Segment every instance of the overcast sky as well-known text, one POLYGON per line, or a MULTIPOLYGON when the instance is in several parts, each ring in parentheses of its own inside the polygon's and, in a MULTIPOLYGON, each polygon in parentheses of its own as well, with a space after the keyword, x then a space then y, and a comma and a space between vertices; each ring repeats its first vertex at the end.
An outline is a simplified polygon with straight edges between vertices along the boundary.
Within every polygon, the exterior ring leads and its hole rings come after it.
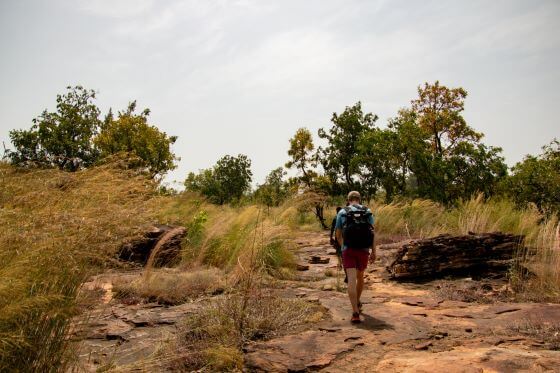
POLYGON ((173 149, 181 158, 178 169, 170 173, 168 180, 183 180, 187 172, 209 167, 224 154, 246 153, 253 161, 254 180, 260 183, 271 169, 285 164, 289 139, 299 127, 306 126, 317 136, 317 128, 329 126, 331 115, 361 100, 366 111, 378 114, 380 127, 416 97, 418 84, 437 80, 450 87, 463 87, 469 92, 464 115, 471 126, 485 134, 484 143, 502 147, 507 163, 512 165, 560 135, 557 110, 560 103, 560 1, 462 1, 254 0, 222 1, 88 0, 60 1, 0 0, 0 140, 9 143, 8 130, 30 127, 32 119, 45 109, 54 110, 56 93, 63 93, 66 86, 80 84, 98 91, 98 104, 105 113, 109 107, 124 109, 129 101, 137 99, 139 108, 151 108, 151 123, 179 138, 173 149))

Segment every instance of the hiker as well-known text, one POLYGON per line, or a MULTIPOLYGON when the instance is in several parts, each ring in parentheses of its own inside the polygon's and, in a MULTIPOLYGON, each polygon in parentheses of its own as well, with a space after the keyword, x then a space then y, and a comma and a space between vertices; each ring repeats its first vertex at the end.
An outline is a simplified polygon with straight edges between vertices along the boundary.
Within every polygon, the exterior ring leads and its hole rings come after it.
POLYGON ((338 214, 342 208, 339 206, 340 207, 336 207, 336 212, 335 216, 332 221, 330 231, 330 243, 336 250, 337 255, 339 259, 339 265, 342 266, 341 253, 341 248, 336 239, 335 232, 336 223, 338 214))
POLYGON ((374 235, 373 227, 374 219, 370 209, 360 204, 361 198, 360 193, 356 191, 351 191, 348 195, 348 206, 343 209, 337 214, 336 227, 336 237, 342 251, 343 266, 346 272, 348 279, 348 293, 353 311, 351 321, 353 323, 361 323, 360 315, 362 307, 360 300, 364 284, 364 272, 368 263, 368 257, 371 264, 375 261, 374 235))
MULTIPOLYGON (((335 233, 336 223, 338 214, 342 208, 342 207, 338 206, 340 207, 336 207, 336 213, 331 224, 330 235, 330 243, 336 251, 338 262, 338 269, 343 268, 342 259, 342 252, 341 247, 336 238, 335 233)), ((345 270, 345 277, 344 282, 347 283, 347 275, 345 270)))

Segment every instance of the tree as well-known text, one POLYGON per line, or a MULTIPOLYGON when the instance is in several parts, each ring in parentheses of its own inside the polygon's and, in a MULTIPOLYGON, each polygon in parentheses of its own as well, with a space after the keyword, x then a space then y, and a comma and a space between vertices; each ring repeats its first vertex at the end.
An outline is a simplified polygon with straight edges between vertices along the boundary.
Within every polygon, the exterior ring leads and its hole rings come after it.
POLYGON ((542 154, 535 156, 527 155, 522 162, 517 163, 512 169, 512 174, 506 182, 507 192, 520 206, 532 202, 541 210, 552 212, 560 212, 560 142, 554 139, 551 143, 542 147, 542 154))
POLYGON ((417 141, 411 141, 415 145, 410 162, 410 168, 417 184, 417 192, 420 197, 428 198, 448 204, 460 198, 467 198, 475 193, 482 192, 488 196, 495 192, 498 182, 505 176, 507 169, 500 154, 501 148, 488 147, 480 142, 484 134, 475 131, 468 125, 461 114, 464 109, 464 103, 467 93, 463 88, 448 88, 437 81, 433 84, 425 83, 424 87, 418 87, 418 99, 413 100, 410 112, 414 115, 418 129, 412 130, 425 143, 431 144, 428 151, 417 141))
POLYGON ((227 155, 218 160, 216 164, 213 168, 200 171, 198 175, 191 173, 187 176, 184 184, 187 191, 196 191, 206 196, 213 203, 221 204, 239 201, 242 196, 250 189, 250 184, 252 179, 251 162, 246 155, 241 154, 236 157, 227 155))
POLYGON ((175 160, 177 159, 171 149, 171 145, 174 144, 177 138, 176 136, 168 136, 165 132, 161 132, 157 127, 148 124, 149 109, 145 109, 139 114, 135 114, 136 102, 132 101, 125 112, 119 112, 116 121, 113 117, 112 112, 109 113, 101 127, 101 131, 95 139, 95 143, 101 153, 102 157, 121 152, 131 153, 136 155, 142 160, 149 171, 152 177, 161 176, 168 171, 175 168, 175 160))
POLYGON ((270 172, 265 179, 265 183, 259 186, 255 192, 255 198, 268 207, 277 206, 287 197, 287 191, 286 184, 283 179, 287 172, 282 167, 278 167, 270 172))
POLYGON ((315 165, 315 161, 313 152, 315 148, 314 147, 312 136, 310 132, 307 128, 301 128, 297 130, 295 135, 289 140, 290 146, 287 154, 292 158, 284 165, 288 168, 295 168, 302 173, 301 180, 308 188, 311 188, 311 184, 315 173, 312 169, 315 165))
POLYGON ((318 156, 326 174, 334 178, 334 182, 341 180, 346 184, 345 192, 356 188, 354 177, 359 173, 359 160, 357 148, 359 139, 369 132, 373 131, 378 117, 371 113, 364 114, 362 110, 361 103, 359 101, 354 105, 346 108, 340 115, 333 113, 331 121, 333 125, 327 132, 323 129, 319 129, 319 137, 328 141, 327 148, 319 148, 318 156))
POLYGON ((475 131, 469 127, 461 114, 464 109, 464 101, 468 93, 462 88, 455 88, 451 89, 442 85, 437 81, 433 84, 425 83, 423 88, 418 86, 418 98, 412 101, 412 110, 418 115, 418 125, 430 134, 433 148, 436 154, 442 156, 459 143, 464 141, 473 142, 479 141, 483 135, 475 131))
POLYGON ((7 152, 7 156, 14 165, 22 166, 57 167, 62 170, 74 171, 92 164, 98 159, 99 154, 93 143, 93 139, 99 129, 100 124, 98 107, 94 104, 95 94, 94 90, 88 90, 80 86, 68 87, 65 95, 57 95, 57 108, 55 112, 44 111, 40 116, 34 119, 32 127, 28 130, 10 130, 10 139, 16 150, 7 152))
POLYGON ((325 183, 318 184, 318 175, 313 169, 316 165, 315 155, 313 154, 314 146, 312 136, 309 130, 305 128, 300 128, 290 140, 290 147, 287 154, 292 158, 286 164, 287 169, 294 167, 301 171, 302 175, 294 180, 295 184, 299 187, 303 184, 305 197, 314 205, 315 214, 321 225, 324 229, 328 229, 324 216, 324 208, 326 196, 323 190, 320 190, 319 186, 325 183))

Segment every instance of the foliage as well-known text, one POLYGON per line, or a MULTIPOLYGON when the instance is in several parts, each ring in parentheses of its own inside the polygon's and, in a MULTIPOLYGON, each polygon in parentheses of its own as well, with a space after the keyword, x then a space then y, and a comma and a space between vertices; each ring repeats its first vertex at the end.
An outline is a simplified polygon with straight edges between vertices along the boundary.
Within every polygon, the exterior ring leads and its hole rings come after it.
POLYGON ((357 141, 355 152, 354 161, 361 179, 361 190, 365 196, 376 195, 380 190, 384 192, 386 201, 390 202, 396 197, 417 197, 430 199, 452 205, 462 198, 467 198, 480 192, 489 197, 497 192, 499 182, 507 175, 507 168, 503 161, 500 148, 490 147, 480 142, 482 135, 468 126, 462 115, 466 93, 462 88, 450 89, 436 82, 432 85, 425 83, 424 89, 419 87, 419 98, 412 101, 412 108, 400 110, 397 116, 390 120, 387 129, 374 128, 364 131, 357 141))
POLYGON ((130 153, 137 155, 148 169, 152 177, 163 174, 176 167, 174 161, 177 159, 169 147, 176 142, 177 136, 167 136, 166 132, 162 132, 156 127, 148 124, 149 109, 146 109, 139 114, 135 114, 136 102, 130 103, 126 111, 119 112, 116 121, 113 117, 112 113, 109 114, 101 127, 101 131, 94 141, 100 152, 102 157, 121 152, 130 153))
POLYGON ((159 176, 174 168, 176 157, 169 148, 178 138, 160 131, 154 126, 149 125, 147 121, 149 110, 145 109, 141 114, 135 114, 136 102, 130 103, 126 111, 119 112, 116 121, 110 110, 104 121, 99 120, 100 111, 95 103, 96 93, 79 86, 67 88, 68 92, 63 95, 57 95, 57 110, 53 112, 44 111, 41 115, 33 120, 33 124, 29 130, 10 130, 10 138, 15 150, 6 150, 6 158, 13 164, 20 167, 55 167, 67 171, 75 171, 92 166, 101 159, 120 153, 131 153, 143 161, 131 166, 147 168, 153 177, 159 176))
POLYGON ((560 212, 560 142, 554 139, 551 143, 543 147, 543 153, 536 156, 529 155, 525 157, 523 161, 518 163, 513 167, 511 177, 505 182, 508 194, 520 205, 531 203, 535 203, 540 209, 550 211, 560 212))
POLYGON ((252 178, 251 165, 250 159, 245 155, 240 154, 236 157, 227 155, 218 160, 215 166, 210 169, 201 170, 199 174, 189 173, 184 183, 186 190, 191 191, 198 192, 207 197, 210 201, 221 205, 225 203, 238 202, 245 193, 249 191, 252 178))
POLYGON ((67 87, 68 91, 65 95, 57 95, 57 108, 56 112, 43 111, 41 115, 33 120, 33 126, 28 130, 10 130, 10 138, 16 150, 7 152, 7 156, 14 165, 23 166, 57 167, 62 170, 73 171, 92 165, 98 159, 98 152, 93 145, 93 138, 97 133, 101 123, 99 119, 100 111, 93 102, 95 98, 95 92, 79 86, 67 87))
POLYGON ((301 128, 297 130, 295 135, 289 140, 290 146, 287 154, 292 158, 284 165, 288 168, 295 168, 302 173, 300 180, 310 189, 315 173, 312 169, 314 168, 316 162, 314 157, 313 150, 315 149, 312 136, 310 132, 307 128, 301 128))
POLYGON ((314 146, 312 136, 308 129, 304 128, 300 128, 290 140, 290 147, 288 154, 291 158, 285 165, 289 168, 295 167, 303 174, 288 181, 297 192, 303 191, 304 195, 320 196, 320 198, 314 198, 309 200, 314 209, 315 214, 323 229, 329 229, 325 222, 324 213, 324 209, 327 191, 332 191, 332 185, 331 180, 324 176, 317 174, 314 169, 317 165, 318 155, 313 154, 314 146))
POLYGON ((286 184, 282 178, 286 175, 286 171, 281 166, 271 171, 267 176, 264 184, 260 185, 255 192, 255 199, 269 207, 278 206, 286 197, 288 193, 286 184))
POLYGON ((469 127, 461 114, 464 109, 464 103, 467 93, 463 88, 455 88, 451 89, 442 85, 437 81, 433 84, 425 83, 423 88, 418 87, 418 98, 412 101, 412 109, 418 116, 418 125, 430 135, 430 139, 434 153, 440 156, 445 155, 458 144, 461 142, 477 142, 482 138, 482 134, 478 133, 469 127))
POLYGON ((358 162, 358 142, 360 138, 375 129, 375 123, 378 119, 377 115, 370 113, 363 113, 361 103, 357 102, 354 106, 348 107, 339 115, 335 112, 332 116, 331 121, 333 125, 327 132, 323 129, 319 129, 319 137, 328 141, 328 147, 318 149, 319 160, 325 171, 326 175, 330 177, 333 183, 338 183, 340 179, 345 185, 344 193, 360 187, 355 182, 353 178, 357 176, 360 166, 358 162))

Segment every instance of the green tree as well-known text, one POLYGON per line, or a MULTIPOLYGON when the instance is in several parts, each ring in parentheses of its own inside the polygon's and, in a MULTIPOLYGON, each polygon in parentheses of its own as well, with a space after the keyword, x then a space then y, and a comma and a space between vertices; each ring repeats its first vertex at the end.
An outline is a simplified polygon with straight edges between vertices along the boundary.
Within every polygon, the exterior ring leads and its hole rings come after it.
POLYGON ((171 149, 171 145, 174 144, 177 138, 176 136, 168 136, 165 132, 161 132, 158 128, 148 123, 149 109, 145 109, 139 114, 135 114, 136 102, 132 101, 129 105, 126 111, 118 113, 116 121, 110 111, 101 127, 101 131, 94 141, 101 153, 102 157, 122 152, 130 153, 134 154, 140 158, 148 169, 152 177, 161 176, 170 170, 175 168, 175 160, 177 159, 171 149))
POLYGON ((418 129, 413 129, 409 124, 406 132, 415 133, 416 139, 408 138, 407 142, 413 145, 410 160, 410 169, 414 176, 418 196, 428 198, 448 204, 460 198, 467 198, 475 193, 482 192, 488 196, 494 193, 500 180, 506 175, 507 169, 500 154, 500 148, 486 146, 480 142, 484 134, 475 131, 467 124, 462 115, 467 92, 462 88, 447 88, 437 81, 433 84, 425 83, 424 87, 418 87, 418 99, 413 100, 410 112, 415 119, 418 129), (429 144, 429 151, 421 144, 429 144))
POLYGON ((236 157, 227 155, 218 160, 215 166, 210 169, 201 170, 198 175, 189 172, 184 184, 187 191, 196 191, 206 196, 211 202, 219 204, 229 203, 239 201, 244 194, 249 191, 252 178, 251 165, 250 159, 245 155, 240 154, 236 157))
POLYGON ((97 133, 101 123, 99 119, 100 112, 94 101, 96 93, 92 90, 88 90, 80 86, 69 87, 66 94, 57 95, 55 112, 44 111, 41 115, 34 119, 32 127, 28 130, 10 130, 10 138, 15 150, 7 152, 7 156, 13 164, 20 166, 58 167, 63 170, 74 171, 92 164, 98 159, 99 154, 93 143, 93 138, 97 133))
POLYGON ((542 154, 536 156, 528 155, 524 158, 522 162, 517 163, 512 169, 512 175, 505 181, 507 193, 520 205, 524 205, 530 202, 536 204, 539 209, 551 212, 560 212, 560 142, 555 139, 549 144, 544 146, 542 154))
POLYGON ((270 172, 267 176, 264 183, 258 187, 255 192, 255 196, 257 200, 269 207, 278 206, 286 197, 288 193, 286 184, 283 177, 286 175, 286 171, 282 167, 278 167, 270 172))
POLYGON ((358 141, 366 134, 374 130, 378 117, 371 113, 363 113, 361 103, 357 102, 354 106, 348 107, 339 115, 335 112, 332 116, 331 121, 333 125, 327 132, 323 129, 319 129, 319 137, 328 141, 328 145, 324 148, 319 148, 318 153, 318 157, 327 175, 334 179, 333 182, 338 183, 340 179, 346 186, 344 192, 357 188, 354 178, 358 175, 360 165, 358 153, 358 141))

